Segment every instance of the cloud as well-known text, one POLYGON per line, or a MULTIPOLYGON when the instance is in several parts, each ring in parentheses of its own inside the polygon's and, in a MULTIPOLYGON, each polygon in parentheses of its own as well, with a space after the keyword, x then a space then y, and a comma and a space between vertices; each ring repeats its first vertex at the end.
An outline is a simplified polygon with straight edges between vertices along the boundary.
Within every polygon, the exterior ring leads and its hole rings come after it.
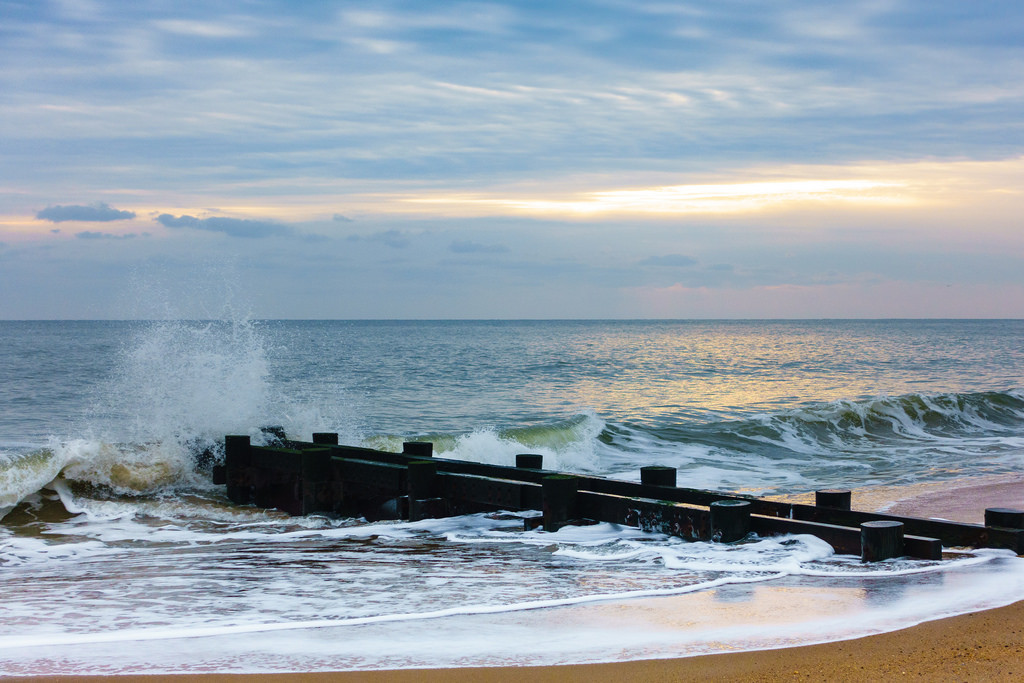
POLYGON ((332 218, 333 221, 338 222, 355 222, 351 218, 339 213, 335 213, 332 218))
POLYGON ((189 215, 184 215, 176 217, 170 214, 161 214, 155 220, 167 228, 188 228, 222 233, 232 237, 249 238, 263 238, 267 237, 288 235, 293 232, 289 227, 278 223, 218 216, 200 219, 189 215))
MULTIPOLYGON (((83 231, 75 234, 75 237, 82 239, 103 239, 124 240, 136 238, 136 237, 140 236, 134 233, 119 234, 106 233, 90 231, 83 231)), ((142 233, 142 236, 148 236, 148 233, 142 233)))
POLYGON ((347 238, 350 241, 371 241, 380 242, 392 248, 401 249, 409 246, 409 239, 405 234, 397 230, 392 229, 371 234, 367 236, 353 235, 347 238))
POLYGON ((470 241, 457 241, 450 244, 449 250, 455 253, 466 254, 499 253, 506 253, 510 250, 502 245, 486 245, 477 243, 470 241))
POLYGON ((226 23, 189 20, 161 20, 155 22, 155 26, 162 30, 172 34, 194 37, 214 39, 239 38, 251 36, 250 32, 238 26, 226 23))
POLYGON ((640 261, 639 265, 646 266, 688 267, 698 264, 697 261, 691 257, 679 254, 668 254, 659 256, 652 256, 640 261))
POLYGON ((99 222, 107 222, 119 220, 131 219, 136 217, 136 212, 117 210, 105 203, 100 203, 91 206, 77 205, 60 205, 47 207, 36 214, 37 219, 46 220, 56 223, 66 221, 99 222))

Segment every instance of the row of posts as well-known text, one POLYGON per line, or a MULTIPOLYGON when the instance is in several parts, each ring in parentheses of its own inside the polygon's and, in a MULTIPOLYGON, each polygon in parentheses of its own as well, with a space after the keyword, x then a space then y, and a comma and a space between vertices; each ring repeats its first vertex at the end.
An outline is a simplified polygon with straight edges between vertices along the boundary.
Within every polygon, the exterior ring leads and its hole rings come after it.
MULTIPOLYGON (((437 470, 436 463, 431 461, 433 446, 430 442, 405 442, 402 453, 424 459, 408 463, 409 513, 411 519, 420 519, 430 513, 426 506, 437 470)), ((578 479, 572 475, 557 474, 543 477, 543 526, 546 531, 555 531, 572 522, 578 487, 578 479)), ((902 522, 891 520, 865 521, 860 525, 862 561, 878 561, 904 555, 904 526, 902 522)), ((747 501, 731 499, 712 502, 709 506, 710 540, 726 543, 742 540, 750 531, 751 504, 747 501)), ((985 526, 1024 529, 1024 511, 1010 508, 990 508, 985 511, 985 526)), ((677 486, 677 469, 665 466, 647 466, 641 468, 641 484, 673 488, 677 486)), ((847 489, 827 489, 815 491, 815 506, 839 510, 851 510, 851 491, 847 489)), ((543 470, 543 455, 525 453, 516 455, 516 468, 543 470)), ((313 443, 326 446, 338 444, 338 435, 334 433, 314 433, 313 443)))
MULTIPOLYGON (((876 520, 861 523, 861 559, 865 562, 873 562, 904 556, 904 523, 896 520, 876 520)), ((728 543, 746 538, 750 531, 751 504, 747 501, 733 500, 713 501, 709 506, 709 524, 712 541, 728 543)), ((576 479, 567 475, 556 475, 543 479, 545 530, 555 531, 568 521, 568 511, 572 509, 572 501, 576 493, 576 479), (549 511, 553 518, 549 523, 549 511)), ((988 508, 985 512, 985 526, 1024 529, 1024 510, 1008 508, 988 508)), ((839 510, 852 510, 852 492, 848 489, 823 489, 815 492, 815 506, 839 510)), ((641 467, 641 483, 645 485, 677 487, 677 468, 663 466, 641 467)), ((518 455, 516 466, 541 468, 542 455, 518 455)))
MULTIPOLYGON (((579 483, 575 476, 558 474, 545 477, 542 481, 543 491, 543 524, 545 531, 555 531, 571 522, 579 483)), ((904 526, 902 522, 882 520, 861 523, 861 561, 871 562, 904 556, 904 526)), ((709 506, 709 522, 711 541, 729 543, 741 540, 750 533, 751 503, 741 500, 713 501, 709 506)), ((646 466, 641 468, 641 484, 668 487, 677 487, 677 469, 669 466, 646 466)), ((843 510, 851 510, 852 491, 846 489, 826 489, 815 491, 815 506, 843 510)), ((543 469, 543 456, 538 454, 516 454, 516 468, 543 469)), ((403 445, 404 453, 424 456, 431 456, 432 444, 410 442, 403 445)), ((414 466, 418 463, 410 463, 409 477, 410 485, 410 517, 413 513, 415 477, 414 466)), ((437 470, 430 468, 430 477, 437 470)))

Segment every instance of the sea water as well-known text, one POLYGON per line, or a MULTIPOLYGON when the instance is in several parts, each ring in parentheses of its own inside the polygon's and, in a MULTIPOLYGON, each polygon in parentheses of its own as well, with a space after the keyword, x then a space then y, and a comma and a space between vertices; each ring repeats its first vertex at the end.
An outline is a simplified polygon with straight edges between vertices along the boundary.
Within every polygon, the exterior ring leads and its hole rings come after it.
POLYGON ((693 543, 606 523, 556 532, 524 531, 524 513, 485 514, 410 523, 313 516, 299 518, 230 503, 197 454, 237 432, 261 440, 260 426, 282 425, 291 437, 308 440, 313 432, 336 431, 342 443, 399 451, 404 439, 431 440, 438 456, 509 465, 520 451, 544 454, 546 468, 636 480, 643 465, 676 466, 681 485, 757 494, 801 493, 821 488, 904 487, 1016 474, 1024 470, 1024 321, 226 321, 0 322, 0 673, 269 671, 601 661, 783 646, 866 634, 1024 598, 1023 562, 1005 551, 962 552, 939 562, 901 560, 865 565, 811 536, 748 539, 738 544, 693 543))

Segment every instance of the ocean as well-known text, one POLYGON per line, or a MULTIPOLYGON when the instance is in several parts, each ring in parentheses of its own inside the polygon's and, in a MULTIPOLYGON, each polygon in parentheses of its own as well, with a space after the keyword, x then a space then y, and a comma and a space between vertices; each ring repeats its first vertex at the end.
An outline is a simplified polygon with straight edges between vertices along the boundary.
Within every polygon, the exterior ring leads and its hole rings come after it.
POLYGON ((796 494, 827 488, 903 490, 1020 475, 1024 466, 1024 320, 751 321, 260 321, 241 318, 211 321, 0 321, 0 670, 2 674, 298 671, 608 661, 775 647, 861 635, 1024 599, 1024 561, 1005 551, 955 552, 939 563, 901 559, 866 565, 812 537, 750 538, 736 544, 694 543, 606 523, 556 532, 524 531, 523 512, 409 522, 287 515, 230 503, 197 453, 233 434, 250 434, 259 443, 262 426, 281 425, 291 438, 310 440, 312 432, 338 432, 341 443, 398 451, 405 440, 432 440, 437 456, 504 464, 524 452, 544 454, 546 468, 639 481, 640 466, 676 466, 680 485, 761 495, 796 494))

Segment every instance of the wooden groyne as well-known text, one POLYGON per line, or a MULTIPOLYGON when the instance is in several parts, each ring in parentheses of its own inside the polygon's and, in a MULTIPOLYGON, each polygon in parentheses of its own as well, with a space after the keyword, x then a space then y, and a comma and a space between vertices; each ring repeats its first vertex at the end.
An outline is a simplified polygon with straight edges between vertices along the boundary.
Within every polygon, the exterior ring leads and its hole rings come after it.
POLYGON ((838 553, 860 555, 866 562, 904 556, 925 559, 941 559, 943 547, 1005 548, 1024 555, 1024 511, 998 507, 987 510, 985 526, 851 510, 849 490, 818 490, 815 505, 786 503, 753 497, 677 486, 674 467, 641 467, 641 483, 545 470, 540 454, 519 454, 515 466, 494 465, 433 457, 432 443, 405 442, 402 454, 338 444, 337 433, 314 434, 312 443, 286 439, 283 430, 271 428, 274 445, 254 446, 245 434, 225 437, 225 464, 214 469, 214 483, 226 484, 228 496, 234 503, 276 508, 293 515, 332 513, 378 519, 422 519, 490 511, 543 511, 542 517, 527 519, 525 524, 553 532, 566 525, 602 521, 660 532, 690 540, 734 542, 753 532, 761 536, 809 533, 829 543, 838 553))

